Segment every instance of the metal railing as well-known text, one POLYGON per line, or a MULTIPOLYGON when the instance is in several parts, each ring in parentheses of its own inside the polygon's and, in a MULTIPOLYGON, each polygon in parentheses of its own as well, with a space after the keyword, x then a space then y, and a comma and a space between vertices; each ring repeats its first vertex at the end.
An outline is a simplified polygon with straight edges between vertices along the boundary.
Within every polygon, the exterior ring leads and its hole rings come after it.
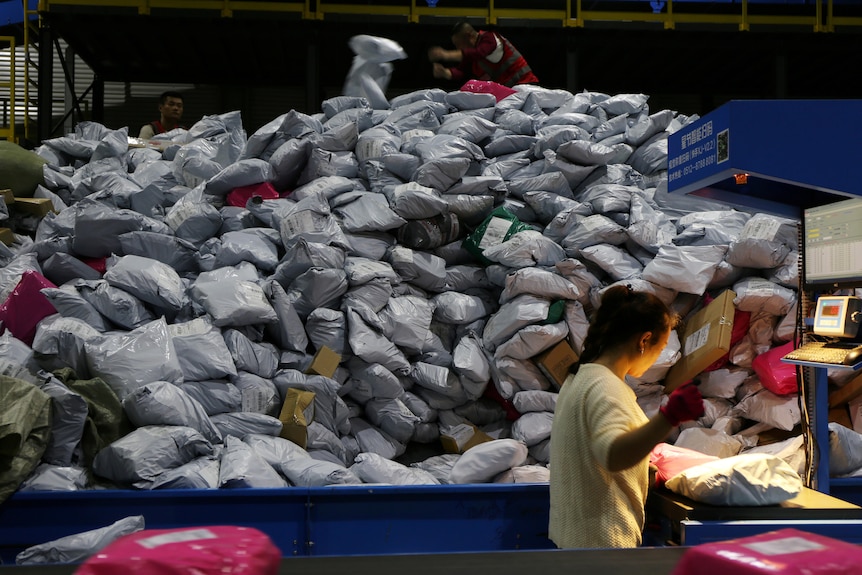
MULTIPOLYGON (((561 0, 541 3, 540 7, 517 8, 497 6, 494 0, 458 6, 439 5, 436 0, 394 0, 387 2, 332 2, 324 0, 283 1, 247 0, 39 0, 39 12, 49 12, 54 8, 81 6, 131 9, 142 15, 151 14, 153 10, 199 10, 219 13, 223 17, 231 17, 238 13, 271 13, 294 14, 309 20, 324 20, 332 16, 370 16, 402 18, 408 22, 417 23, 442 18, 480 20, 492 24, 507 20, 543 22, 572 28, 583 27, 591 23, 654 23, 670 30, 681 24, 715 24, 735 26, 741 31, 748 31, 753 26, 809 27, 813 32, 833 32, 837 26, 862 26, 862 16, 849 10, 850 5, 837 0, 811 0, 802 6, 776 5, 750 0, 739 0, 725 3, 713 2, 703 9, 703 3, 680 0, 631 0, 617 4, 612 0, 561 0)), ((535 3, 523 2, 527 6, 535 3)))

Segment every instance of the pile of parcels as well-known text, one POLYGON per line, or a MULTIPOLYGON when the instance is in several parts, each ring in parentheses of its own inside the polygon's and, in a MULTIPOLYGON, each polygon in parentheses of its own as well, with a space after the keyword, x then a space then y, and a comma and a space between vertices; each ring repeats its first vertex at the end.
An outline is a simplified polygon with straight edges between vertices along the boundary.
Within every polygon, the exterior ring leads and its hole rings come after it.
MULTIPOLYGON (((287 111, 248 136, 237 111, 204 117, 190 127, 158 136, 159 146, 130 144, 128 132, 85 121, 66 136, 45 141, 33 152, 43 160, 43 181, 33 195, 50 199, 55 209, 9 245, 0 245, 0 358, 4 395, 3 424, 18 440, 11 470, 0 479, 0 499, 17 490, 281 487, 344 484, 427 484, 547 481, 551 425, 557 393, 582 348, 590 317, 607 287, 621 283, 655 294, 687 319, 643 378, 629 380, 647 416, 653 416, 674 387, 695 378, 705 399, 706 415, 674 432, 668 443, 719 458, 766 452, 802 473, 805 460, 795 374, 779 361, 797 323, 797 221, 666 193, 667 136, 696 119, 670 110, 650 111, 646 94, 577 93, 528 85, 505 91, 474 80, 457 91, 421 89, 372 106, 366 97, 340 96, 323 101, 320 114, 287 111), (443 447, 422 461, 405 461, 410 445, 443 447)), ((861 436, 844 426, 831 459, 835 475, 862 468, 861 436)))

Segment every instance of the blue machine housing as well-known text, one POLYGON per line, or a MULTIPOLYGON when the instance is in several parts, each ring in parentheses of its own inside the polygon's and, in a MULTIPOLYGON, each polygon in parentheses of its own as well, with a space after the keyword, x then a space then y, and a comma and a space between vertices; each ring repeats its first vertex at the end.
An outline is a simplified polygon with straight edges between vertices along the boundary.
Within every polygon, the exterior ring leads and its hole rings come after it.
POLYGON ((668 137, 668 192, 699 196, 747 209, 770 212, 799 220, 804 208, 862 195, 862 189, 854 169, 862 144, 862 134, 851 119, 862 113, 862 100, 732 100, 668 137))

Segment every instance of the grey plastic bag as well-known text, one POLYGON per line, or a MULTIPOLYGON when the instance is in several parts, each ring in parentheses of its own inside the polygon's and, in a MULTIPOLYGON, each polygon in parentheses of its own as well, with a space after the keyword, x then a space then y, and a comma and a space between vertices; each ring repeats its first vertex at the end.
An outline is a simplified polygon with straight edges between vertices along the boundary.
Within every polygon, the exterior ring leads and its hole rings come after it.
POLYGON ((80 563, 89 557, 95 554, 120 537, 143 530, 145 526, 144 515, 125 517, 108 526, 71 535, 30 547, 16 555, 16 565, 38 565, 64 563, 80 563))

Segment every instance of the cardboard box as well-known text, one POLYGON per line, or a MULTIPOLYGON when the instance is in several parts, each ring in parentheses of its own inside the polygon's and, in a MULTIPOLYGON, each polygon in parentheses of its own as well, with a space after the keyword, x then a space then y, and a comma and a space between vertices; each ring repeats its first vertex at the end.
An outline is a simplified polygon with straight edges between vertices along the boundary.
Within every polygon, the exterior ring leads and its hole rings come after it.
POLYGON ((569 373, 569 367, 578 361, 578 355, 565 339, 534 358, 535 363, 550 382, 560 389, 569 373))
POLYGON ((281 437, 289 440, 303 448, 307 447, 307 430, 308 422, 313 420, 314 412, 314 403, 315 393, 310 391, 288 388, 286 396, 279 417, 282 424, 281 437))
POLYGON ((725 290, 715 299, 696 313, 687 321, 680 339, 682 346, 682 356, 678 362, 670 368, 664 381, 665 389, 669 392, 692 379, 717 360, 729 352, 730 348, 735 308, 733 302, 737 294, 731 290, 725 290))
POLYGON ((0 189, 0 195, 7 206, 14 204, 16 199, 11 189, 0 189))
POLYGON ((447 429, 441 432, 441 443, 445 452, 456 454, 461 454, 478 444, 493 440, 494 438, 488 435, 479 429, 474 425, 465 423, 447 429))
POLYGON ((15 198, 15 203, 11 206, 17 211, 38 217, 42 217, 51 212, 55 212, 52 201, 47 198, 15 198))
POLYGON ((13 244, 15 240, 14 234, 12 230, 8 228, 0 228, 0 242, 8 246, 13 244))
POLYGON ((332 378, 341 361, 341 355, 326 346, 322 346, 315 354, 309 366, 305 372, 306 374, 321 375, 325 377, 332 378))
POLYGON ((862 373, 861 373, 848 383, 830 392, 828 396, 828 404, 831 409, 849 403, 862 395, 862 373))
POLYGON ((786 528, 746 537, 693 546, 687 550, 672 571, 670 575, 749 575, 769 573, 777 575, 827 575, 858 573, 862 557, 862 548, 852 543, 792 528, 786 528))

